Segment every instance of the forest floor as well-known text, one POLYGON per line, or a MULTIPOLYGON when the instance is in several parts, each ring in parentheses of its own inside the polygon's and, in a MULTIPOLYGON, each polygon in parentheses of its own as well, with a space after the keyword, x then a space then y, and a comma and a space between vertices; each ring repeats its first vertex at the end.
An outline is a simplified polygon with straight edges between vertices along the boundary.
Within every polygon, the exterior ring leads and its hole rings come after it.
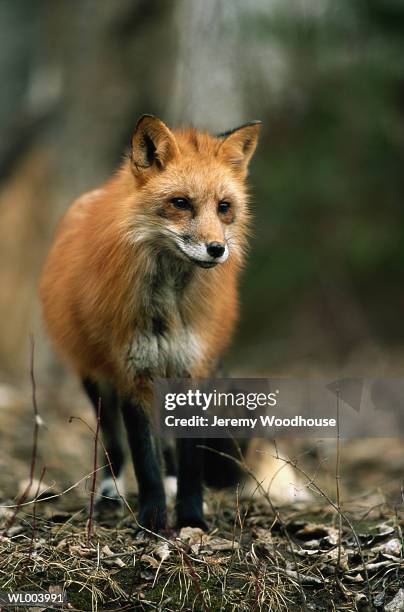
MULTIPOLYGON (((209 530, 206 534, 197 529, 170 530, 155 537, 135 538, 137 495, 130 495, 122 515, 98 520, 91 513, 94 446, 94 418, 86 403, 73 393, 70 400, 55 410, 53 401, 39 399, 41 418, 35 462, 35 478, 28 494, 27 487, 32 466, 33 423, 29 392, 0 387, 0 418, 2 437, 0 452, 0 590, 45 591, 52 594, 67 593, 66 610, 199 610, 204 611, 327 610, 404 610, 404 572, 403 549, 404 507, 403 501, 404 441, 389 439, 346 441, 340 444, 338 471, 335 441, 320 445, 308 441, 289 444, 290 455, 298 456, 297 469, 312 497, 311 501, 278 506, 266 495, 242 501, 236 491, 206 492, 206 514, 209 530), (44 490, 53 498, 35 499, 44 490), (339 471, 339 497, 335 474, 339 471)), ((54 608, 43 605, 42 610, 54 608)))

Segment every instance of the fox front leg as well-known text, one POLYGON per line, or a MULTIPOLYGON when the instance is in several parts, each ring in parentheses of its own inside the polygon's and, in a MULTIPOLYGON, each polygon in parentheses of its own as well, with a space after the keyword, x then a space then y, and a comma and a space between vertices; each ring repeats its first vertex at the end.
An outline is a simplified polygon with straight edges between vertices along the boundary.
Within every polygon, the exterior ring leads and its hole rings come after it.
POLYGON ((125 451, 122 438, 122 420, 119 410, 119 404, 118 393, 113 383, 99 383, 86 376, 82 382, 85 391, 93 406, 95 414, 100 416, 100 422, 103 441, 107 457, 103 455, 102 459, 104 463, 108 458, 108 463, 103 469, 101 483, 97 492, 96 511, 99 516, 107 515, 118 511, 122 508, 122 497, 125 493, 124 471, 125 457, 125 451))
POLYGON ((199 447, 203 446, 204 440, 200 439, 177 439, 177 445, 178 467, 178 485, 176 509, 177 513, 177 527, 179 528, 187 526, 192 527, 199 527, 207 531, 207 526, 203 516, 203 449, 199 447))
POLYGON ((152 531, 157 532, 165 529, 167 517, 165 492, 163 484, 160 447, 157 440, 153 434, 150 418, 145 408, 130 399, 123 399, 121 408, 133 461, 139 492, 139 512, 138 521, 140 526, 152 531))

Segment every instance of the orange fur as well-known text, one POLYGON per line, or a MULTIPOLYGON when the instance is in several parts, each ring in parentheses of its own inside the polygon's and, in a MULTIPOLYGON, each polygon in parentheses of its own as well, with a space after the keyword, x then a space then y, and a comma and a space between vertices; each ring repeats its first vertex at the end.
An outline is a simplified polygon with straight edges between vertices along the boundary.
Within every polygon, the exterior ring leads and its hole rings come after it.
MULTIPOLYGON (((182 290, 175 293, 172 303, 164 313, 168 335, 186 327, 200 342, 200 350, 187 376, 207 376, 217 358, 229 344, 238 314, 237 281, 242 264, 248 220, 247 197, 245 182, 247 165, 255 147, 259 129, 258 124, 249 124, 226 136, 217 138, 190 128, 171 131, 158 119, 146 116, 139 123, 134 136, 132 152, 115 175, 101 188, 83 195, 70 207, 61 223, 46 263, 40 285, 40 293, 46 325, 58 352, 69 361, 82 377, 90 376, 96 380, 115 380, 121 392, 141 392, 149 373, 130 369, 127 362, 128 348, 135 334, 150 332, 150 314, 154 308, 154 293, 165 281, 157 276, 162 265, 175 277, 177 271, 186 276, 182 290), (212 269, 205 269, 185 260, 174 244, 171 233, 191 235, 197 241, 227 240, 229 251, 228 260, 212 269), (170 202, 175 197, 185 197, 193 203, 193 212, 176 209, 170 202), (231 211, 220 217, 216 208, 221 199, 231 203, 231 211), (147 138, 152 138, 154 162, 150 163, 147 138)), ((165 376, 185 374, 171 368, 169 358, 163 368, 151 374, 165 376)))

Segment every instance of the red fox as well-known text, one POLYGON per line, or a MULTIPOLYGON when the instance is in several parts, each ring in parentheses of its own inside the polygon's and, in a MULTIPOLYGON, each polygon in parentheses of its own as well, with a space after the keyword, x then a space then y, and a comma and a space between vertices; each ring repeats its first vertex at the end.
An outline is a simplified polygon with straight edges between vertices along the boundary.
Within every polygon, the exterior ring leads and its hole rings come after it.
MULTIPOLYGON (((158 118, 144 114, 137 123, 130 152, 115 175, 101 188, 83 195, 68 210, 61 224, 45 265, 40 285, 40 293, 46 325, 57 350, 70 362, 81 378, 85 389, 95 407, 101 398, 101 427, 114 476, 119 479, 122 473, 124 456, 120 435, 120 412, 126 429, 139 490, 139 525, 158 531, 166 527, 166 505, 159 446, 153 433, 149 415, 152 403, 153 377, 208 377, 230 340, 238 317, 237 283, 242 266, 249 218, 246 179, 248 165, 257 144, 261 122, 255 121, 216 136, 190 128, 171 130, 158 118)), ((177 441, 178 465, 177 526, 197 526, 205 528, 202 499, 203 459, 198 439, 177 441)), ((101 486, 100 497, 114 497, 113 479, 108 468, 101 486)))

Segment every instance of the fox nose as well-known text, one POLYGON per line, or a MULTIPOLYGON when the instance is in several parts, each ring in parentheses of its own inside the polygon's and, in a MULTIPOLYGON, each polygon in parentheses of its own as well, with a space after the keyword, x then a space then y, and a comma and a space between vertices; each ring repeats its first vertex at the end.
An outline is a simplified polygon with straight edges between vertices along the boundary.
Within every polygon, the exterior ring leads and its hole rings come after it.
POLYGON ((219 258, 223 255, 225 251, 225 247, 222 243, 215 241, 214 241, 207 244, 207 252, 211 257, 215 258, 219 258))

